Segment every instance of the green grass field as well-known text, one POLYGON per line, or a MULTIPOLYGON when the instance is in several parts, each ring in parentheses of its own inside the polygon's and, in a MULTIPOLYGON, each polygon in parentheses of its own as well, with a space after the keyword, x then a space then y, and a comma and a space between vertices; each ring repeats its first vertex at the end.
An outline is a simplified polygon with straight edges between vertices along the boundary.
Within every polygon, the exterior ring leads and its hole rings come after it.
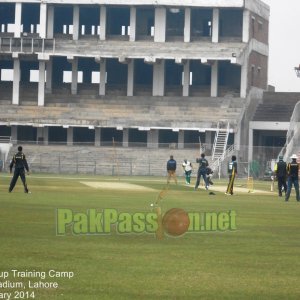
MULTIPOLYGON (((222 232, 189 233, 177 238, 167 236, 162 240, 157 240, 153 234, 72 235, 56 236, 56 208, 68 208, 80 213, 92 208, 99 210, 106 208, 114 208, 124 212, 150 212, 150 204, 154 202, 165 182, 165 178, 121 177, 120 182, 132 183, 154 189, 148 191, 95 189, 79 182, 86 181, 119 181, 116 177, 106 177, 72 176, 60 177, 34 174, 27 178, 31 194, 24 194, 20 181, 11 195, 7 191, 10 178, 3 174, 0 184, 1 259, 0 273, 11 270, 46 271, 53 269, 59 271, 71 271, 76 274, 72 279, 56 278, 47 281, 57 281, 60 286, 56 289, 30 289, 26 287, 24 291, 35 291, 35 299, 195 299, 300 299, 300 204, 296 202, 293 193, 288 204, 274 194, 267 195, 240 193, 231 197, 219 192, 211 196, 204 190, 195 191, 191 188, 184 186, 182 178, 178 187, 173 184, 163 200, 163 211, 177 207, 189 211, 212 212, 235 210, 237 214, 237 230, 222 232)), ((269 190, 270 182, 257 182, 254 187, 264 190, 269 190)), ((10 277, 5 280, 2 275, 1 281, 21 281, 10 277)), ((0 299, 2 293, 18 289, 0 289, 0 299)), ((215 184, 226 184, 217 180, 215 184)), ((243 184, 241 178, 236 184, 243 184)), ((21 279, 25 284, 29 280, 21 279)))

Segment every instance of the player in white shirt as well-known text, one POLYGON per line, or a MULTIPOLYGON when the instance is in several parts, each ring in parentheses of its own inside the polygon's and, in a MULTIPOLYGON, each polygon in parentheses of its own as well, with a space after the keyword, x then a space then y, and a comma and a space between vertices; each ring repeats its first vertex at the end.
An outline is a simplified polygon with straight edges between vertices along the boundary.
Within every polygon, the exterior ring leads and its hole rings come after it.
POLYGON ((183 170, 184 168, 185 175, 186 185, 189 185, 190 183, 192 170, 193 168, 191 162, 187 161, 187 159, 184 159, 184 162, 182 164, 183 170))

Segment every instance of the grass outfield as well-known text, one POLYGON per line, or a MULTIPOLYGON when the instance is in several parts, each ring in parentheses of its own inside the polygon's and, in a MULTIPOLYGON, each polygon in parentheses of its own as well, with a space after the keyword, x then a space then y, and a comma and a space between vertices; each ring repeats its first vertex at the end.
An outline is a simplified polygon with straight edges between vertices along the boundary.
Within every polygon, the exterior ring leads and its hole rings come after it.
MULTIPOLYGON (((43 175, 31 175, 28 179, 29 187, 33 194, 24 194, 19 181, 13 193, 8 193, 9 176, 2 176, 0 183, 1 260, 0 269, 0 283, 8 280, 12 282, 21 281, 27 285, 28 279, 15 279, 11 276, 7 279, 1 278, 2 271, 17 269, 21 271, 27 270, 46 271, 53 269, 59 271, 71 271, 76 274, 72 279, 62 278, 48 279, 44 281, 57 281, 60 286, 56 289, 30 289, 26 286, 24 291, 35 291, 35 299, 171 299, 300 299, 300 203, 296 203, 294 193, 287 204, 273 193, 267 195, 240 193, 231 197, 219 192, 211 196, 204 190, 195 191, 181 182, 178 186, 172 185, 163 202, 163 211, 176 207, 189 211, 212 212, 235 210, 237 214, 237 230, 222 232, 188 233, 178 238, 166 237, 162 240, 157 240, 153 234, 109 235, 76 235, 56 236, 56 208, 68 208, 78 212, 84 212, 88 209, 95 208, 100 211, 105 208, 115 208, 123 212, 150 212, 150 205, 164 186, 165 179, 141 177, 124 177, 119 180, 123 183, 132 183, 151 189, 141 190, 96 189, 80 182, 119 181, 113 177, 69 176, 63 177, 43 175)), ((269 190, 270 182, 257 182, 254 186, 262 190, 269 190)), ((0 299, 2 293, 10 290, 0 288, 0 299)), ((236 185, 243 185, 244 181, 238 180, 236 185)))

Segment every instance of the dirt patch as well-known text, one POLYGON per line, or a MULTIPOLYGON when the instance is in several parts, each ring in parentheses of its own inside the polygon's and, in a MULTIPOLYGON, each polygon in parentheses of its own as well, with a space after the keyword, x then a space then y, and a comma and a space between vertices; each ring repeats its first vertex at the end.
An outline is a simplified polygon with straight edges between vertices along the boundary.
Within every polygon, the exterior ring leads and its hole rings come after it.
POLYGON ((80 183, 96 189, 105 189, 121 191, 123 190, 138 191, 155 191, 155 189, 150 188, 138 185, 128 183, 118 182, 96 182, 80 181, 80 183))

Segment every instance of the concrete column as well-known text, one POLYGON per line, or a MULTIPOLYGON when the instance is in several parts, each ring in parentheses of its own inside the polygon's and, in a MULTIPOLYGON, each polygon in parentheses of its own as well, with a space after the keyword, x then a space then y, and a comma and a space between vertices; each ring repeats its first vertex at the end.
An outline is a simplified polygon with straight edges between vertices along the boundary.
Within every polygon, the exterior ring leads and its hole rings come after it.
POLYGON ((178 135, 178 149, 184 149, 184 130, 179 130, 178 135))
POLYGON ((73 127, 68 127, 67 130, 67 144, 68 146, 72 146, 73 144, 73 127))
POLYGON ((185 13, 184 30, 184 42, 190 42, 191 40, 191 8, 185 8, 185 13))
POLYGON ((95 146, 99 147, 101 144, 101 128, 99 127, 95 127, 95 146))
POLYGON ((101 6, 100 11, 100 40, 106 40, 106 19, 107 15, 106 12, 106 8, 105 6, 101 6))
POLYGON ((187 60, 183 65, 183 94, 182 94, 185 98, 185 96, 189 96, 190 80, 190 60, 187 60))
POLYGON ((45 68, 46 64, 45 61, 39 61, 39 75, 38 92, 38 106, 44 106, 45 98, 45 68))
POLYGON ((153 96, 164 96, 165 86, 165 60, 161 60, 154 63, 153 68, 153 93, 152 91, 153 96))
POLYGON ((74 5, 73 8, 73 40, 78 40, 79 38, 79 24, 80 26, 79 18, 79 14, 80 10, 79 5, 74 5))
POLYGON ((123 147, 128 147, 129 137, 129 129, 127 128, 123 128, 123 147))
POLYGON ((39 142, 39 139, 42 138, 43 139, 44 138, 43 133, 43 127, 38 127, 37 130, 37 142, 39 142))
POLYGON ((166 8, 162 7, 156 7, 155 10, 155 27, 154 38, 154 42, 165 42, 166 40, 166 8))
POLYGON ((45 3, 41 3, 40 6, 40 30, 39 34, 40 38, 46 38, 46 33, 47 15, 47 4, 45 3))
POLYGON ((106 59, 101 59, 100 62, 100 78, 99 91, 99 95, 105 95, 106 93, 106 59))
POLYGON ((246 59, 244 59, 243 64, 241 66, 241 75, 240 92, 240 97, 242 98, 246 98, 247 94, 248 84, 248 63, 246 59))
POLYGON ((11 128, 11 139, 13 144, 16 144, 17 142, 17 137, 18 139, 17 134, 17 127, 16 125, 12 125, 11 128))
POLYGON ((50 127, 46 126, 43 128, 44 130, 43 129, 44 133, 44 145, 48 145, 49 141, 49 128, 50 127))
POLYGON ((212 132, 210 131, 205 131, 205 142, 207 150, 211 150, 212 146, 211 137, 212 139, 212 132))
POLYGON ((12 104, 15 105, 19 105, 19 96, 20 78, 20 60, 17 58, 12 61, 14 61, 13 68, 13 87, 12 104))
POLYGON ((251 128, 249 128, 249 135, 248 150, 248 162, 251 162, 253 159, 253 129, 251 128))
POLYGON ((131 59, 128 63, 128 70, 127 87, 127 96, 133 96, 134 92, 134 59, 131 59))
POLYGON ((218 43, 219 41, 219 8, 214 8, 213 10, 213 14, 212 31, 212 42, 214 43, 218 43))
POLYGON ((159 131, 156 129, 151 129, 151 130, 147 132, 147 148, 158 148, 159 136, 159 131))
POLYGON ((250 31, 250 13, 249 11, 245 9, 243 12, 243 31, 242 40, 244 43, 248 43, 249 39, 250 31))
POLYGON ((74 95, 76 95, 78 90, 78 58, 76 57, 74 57, 72 61, 72 78, 71 89, 71 93, 74 95))
POLYGON ((136 40, 136 7, 131 7, 130 10, 130 32, 129 41, 133 42, 134 41, 136 40))
POLYGON ((218 61, 214 61, 211 68, 211 97, 217 97, 218 95, 218 61))
POLYGON ((48 5, 47 16, 47 38, 52 39, 54 36, 54 6, 50 5, 48 5))
POLYGON ((15 3, 15 22, 14 33, 14 37, 17 38, 21 37, 21 26, 22 8, 22 3, 17 3, 19 2, 15 3))
POLYGON ((52 93, 52 82, 53 66, 53 60, 51 56, 49 59, 50 60, 46 62, 46 70, 47 74, 46 79, 46 90, 45 88, 46 93, 52 93))

